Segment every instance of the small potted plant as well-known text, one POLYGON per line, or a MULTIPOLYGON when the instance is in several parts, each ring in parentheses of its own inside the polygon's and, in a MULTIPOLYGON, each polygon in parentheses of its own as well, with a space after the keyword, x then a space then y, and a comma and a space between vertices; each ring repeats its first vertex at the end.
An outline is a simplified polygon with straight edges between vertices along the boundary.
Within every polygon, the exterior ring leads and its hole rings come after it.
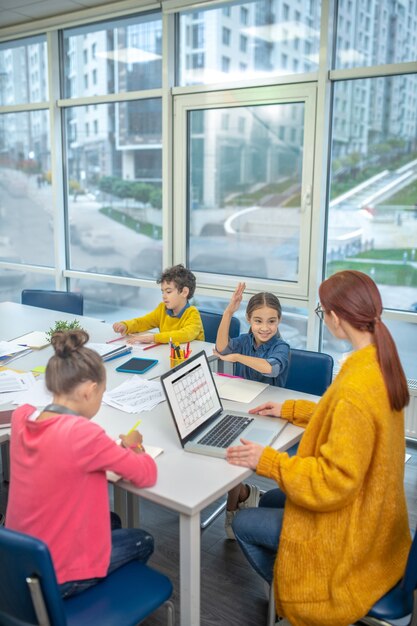
POLYGON ((54 327, 52 327, 45 333, 50 343, 53 333, 60 331, 79 330, 83 330, 78 320, 74 319, 73 321, 69 322, 61 320, 56 321, 54 327))

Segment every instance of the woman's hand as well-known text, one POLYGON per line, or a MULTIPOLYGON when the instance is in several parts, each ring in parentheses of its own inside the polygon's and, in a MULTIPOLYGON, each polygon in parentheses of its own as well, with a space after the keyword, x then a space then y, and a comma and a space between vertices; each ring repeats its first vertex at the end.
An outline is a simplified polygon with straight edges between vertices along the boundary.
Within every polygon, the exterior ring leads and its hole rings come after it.
POLYGON ((227 310, 232 314, 236 312, 239 308, 242 300, 243 295, 246 285, 244 282, 239 282, 235 290, 227 307, 227 310))
POLYGON ((127 344, 147 343, 147 344, 152 343, 154 343, 154 335, 151 333, 145 333, 147 334, 143 334, 132 336, 127 340, 127 344))
POLYGON ((258 464, 264 449, 262 445, 243 439, 240 439, 242 446, 237 446, 229 447, 226 451, 226 459, 228 463, 245 467, 255 470, 258 464))
POLYGON ((228 362, 237 362, 239 354, 235 353, 223 355, 219 353, 216 349, 213 349, 213 354, 219 358, 220 360, 228 362))
POLYGON ((125 335, 127 331, 127 326, 122 322, 115 322, 113 325, 113 330, 117 333, 121 333, 119 334, 125 335))
POLYGON ((281 413, 282 403, 267 402, 254 408, 249 410, 249 413, 254 414, 262 415, 264 416, 281 417, 281 413))
POLYGON ((125 435, 121 434, 119 436, 122 446, 126 448, 130 448, 137 452, 144 452, 145 450, 142 443, 143 439, 142 435, 138 431, 134 430, 125 435))

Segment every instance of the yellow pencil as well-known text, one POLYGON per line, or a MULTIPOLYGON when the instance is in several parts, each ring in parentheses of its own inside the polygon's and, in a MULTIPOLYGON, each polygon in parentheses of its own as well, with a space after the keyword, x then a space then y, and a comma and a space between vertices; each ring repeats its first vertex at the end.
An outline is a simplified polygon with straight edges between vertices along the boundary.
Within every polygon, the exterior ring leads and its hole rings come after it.
POLYGON ((141 419, 137 421, 133 427, 129 430, 127 434, 129 434, 133 432, 140 424, 142 420, 141 419))

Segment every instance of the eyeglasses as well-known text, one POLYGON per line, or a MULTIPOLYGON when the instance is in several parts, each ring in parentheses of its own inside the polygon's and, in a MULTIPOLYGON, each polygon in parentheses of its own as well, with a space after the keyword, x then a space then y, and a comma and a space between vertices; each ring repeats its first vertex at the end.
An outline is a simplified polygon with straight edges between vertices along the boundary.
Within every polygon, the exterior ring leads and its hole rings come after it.
POLYGON ((324 316, 326 312, 322 307, 320 303, 318 303, 316 309, 315 307, 315 312, 316 314, 322 322, 324 320, 324 316))

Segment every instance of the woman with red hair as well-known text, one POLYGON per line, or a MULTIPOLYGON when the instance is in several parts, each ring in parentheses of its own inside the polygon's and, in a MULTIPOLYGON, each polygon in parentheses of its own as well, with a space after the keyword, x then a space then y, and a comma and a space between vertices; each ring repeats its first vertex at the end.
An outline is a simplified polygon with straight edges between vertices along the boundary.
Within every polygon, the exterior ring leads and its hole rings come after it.
POLYGON ((371 278, 361 272, 348 270, 337 273, 323 282, 319 289, 320 302, 316 311, 334 337, 351 342, 353 351, 343 364, 336 378, 318 403, 304 400, 286 401, 282 404, 268 403, 253 409, 254 413, 281 417, 306 428, 295 457, 242 439, 242 445, 228 448, 227 459, 230 463, 254 469, 258 474, 275 480, 280 488, 266 493, 257 508, 242 510, 234 517, 233 528, 237 540, 250 563, 263 578, 274 585, 277 613, 288 618, 292 626, 347 626, 365 615, 376 601, 392 588, 403 575, 411 541, 404 488, 405 439, 403 410, 409 400, 407 383, 393 339, 382 319, 382 301, 377 287, 371 278))

